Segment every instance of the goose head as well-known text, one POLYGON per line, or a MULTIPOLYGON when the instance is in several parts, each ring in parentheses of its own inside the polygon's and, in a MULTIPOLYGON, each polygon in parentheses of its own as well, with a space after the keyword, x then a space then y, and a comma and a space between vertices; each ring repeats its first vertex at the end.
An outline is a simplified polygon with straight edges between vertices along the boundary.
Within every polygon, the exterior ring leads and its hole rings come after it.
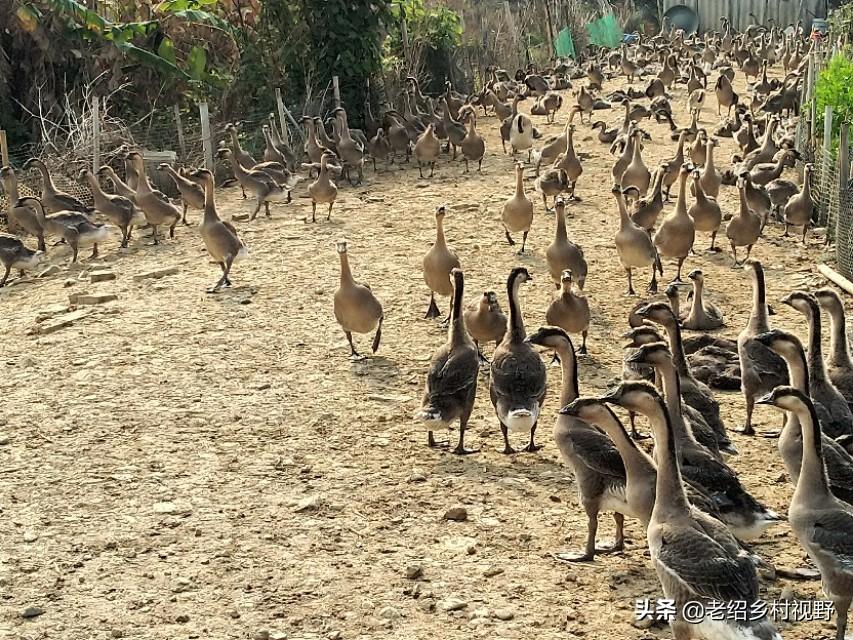
POLYGON ((598 398, 588 397, 581 397, 564 407, 558 412, 562 415, 568 415, 579 419, 590 424, 601 424, 608 421, 617 422, 618 419, 611 409, 598 398))
POLYGON ((648 324, 633 328, 621 336, 630 340, 622 346, 625 349, 631 348, 636 349, 646 344, 662 342, 663 338, 657 330, 652 326, 648 324))
POLYGON ((834 289, 828 288, 823 288, 814 292, 813 294, 821 307, 828 309, 843 308, 839 294, 834 289))
POLYGON ((347 254, 347 242, 344 240, 340 240, 335 243, 336 251, 339 254, 347 254))
POLYGON ((666 302, 653 302, 637 310, 637 315, 643 318, 665 327, 671 326, 675 326, 676 320, 671 308, 666 302))
POLYGON ((525 340, 526 343, 531 344, 550 349, 557 350, 573 349, 571 340, 567 333, 561 328, 553 326, 545 326, 540 328, 534 333, 528 336, 525 340))
POLYGON ((791 333, 780 329, 776 329, 760 334, 754 337, 755 341, 763 345, 782 357, 793 358, 800 354, 804 353, 802 344, 798 337, 791 333))
POLYGON ((636 351, 632 353, 626 358, 626 362, 633 364, 654 365, 672 365, 672 355, 667 344, 661 341, 661 342, 650 343, 641 345, 636 351))
POLYGON ((436 208, 434 215, 437 220, 443 220, 447 213, 446 205, 441 205, 436 208))
POLYGON ((693 269, 688 275, 689 279, 698 283, 704 283, 704 277, 703 272, 699 269, 693 269))
POLYGON ((794 291, 783 298, 781 302, 795 309, 808 316, 817 314, 819 306, 816 299, 810 294, 803 291, 794 291))
POLYGON ((644 381, 624 381, 601 397, 600 400, 608 404, 613 404, 638 413, 649 413, 654 404, 662 401, 660 395, 653 385, 644 381))
POLYGON ((785 411, 798 413, 808 406, 809 400, 806 395, 793 387, 787 386, 779 386, 769 393, 756 400, 756 404, 771 406, 785 411))
POLYGON ((212 183, 214 179, 213 173, 209 170, 204 168, 199 168, 195 170, 188 173, 189 177, 190 177, 201 182, 207 183, 208 182, 212 183))

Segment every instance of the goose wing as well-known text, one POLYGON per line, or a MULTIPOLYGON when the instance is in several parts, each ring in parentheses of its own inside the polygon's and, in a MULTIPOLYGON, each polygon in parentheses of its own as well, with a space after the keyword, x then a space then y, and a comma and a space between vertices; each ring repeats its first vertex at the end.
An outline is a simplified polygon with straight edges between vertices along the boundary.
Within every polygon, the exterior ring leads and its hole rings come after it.
POLYGON ((479 373, 479 362, 476 350, 472 345, 462 348, 442 349, 434 356, 427 379, 428 394, 453 395, 467 389, 476 384, 479 373))
POLYGON ((604 476, 624 483, 626 479, 626 473, 623 461, 615 445, 608 436, 593 428, 571 429, 569 436, 575 454, 591 469, 604 476))
POLYGON ((758 593, 758 580, 754 565, 745 553, 733 554, 713 538, 701 526, 689 527, 664 524, 661 528, 660 546, 655 557, 657 568, 665 573, 668 579, 676 580, 685 588, 699 597, 724 601, 755 601, 758 593))
POLYGON ((89 210, 80 200, 66 193, 58 192, 54 194, 54 199, 60 203, 64 209, 75 211, 85 212, 89 210))
POLYGON ((837 509, 824 511, 816 519, 812 528, 808 533, 808 544, 818 552, 831 555, 843 571, 848 574, 853 573, 853 524, 853 513, 846 510, 837 509))
POLYGON ((546 392, 546 375, 545 368, 538 354, 531 349, 524 349, 525 344, 513 350, 498 350, 493 357, 491 369, 491 385, 497 395, 533 398, 541 398, 546 392))
POLYGON ((134 205, 129 199, 119 195, 114 195, 112 196, 108 196, 108 199, 112 205, 124 211, 130 215, 132 215, 134 211, 134 205))

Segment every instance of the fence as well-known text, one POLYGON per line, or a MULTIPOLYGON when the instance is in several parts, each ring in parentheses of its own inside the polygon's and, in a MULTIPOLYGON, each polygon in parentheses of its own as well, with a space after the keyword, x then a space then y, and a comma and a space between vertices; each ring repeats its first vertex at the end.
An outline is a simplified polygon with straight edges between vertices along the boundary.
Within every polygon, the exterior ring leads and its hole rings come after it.
POLYGON ((837 51, 835 47, 820 47, 810 55, 807 75, 803 86, 800 117, 795 135, 797 148, 803 155, 804 162, 811 162, 814 166, 810 182, 816 206, 814 223, 818 226, 825 227, 827 244, 834 242, 838 269, 846 278, 853 278, 853 191, 850 182, 850 142, 848 128, 849 123, 843 122, 840 127, 840 135, 833 135, 833 124, 834 114, 832 106, 826 106, 822 115, 823 131, 819 130, 820 120, 814 93, 816 80, 831 57, 837 51))

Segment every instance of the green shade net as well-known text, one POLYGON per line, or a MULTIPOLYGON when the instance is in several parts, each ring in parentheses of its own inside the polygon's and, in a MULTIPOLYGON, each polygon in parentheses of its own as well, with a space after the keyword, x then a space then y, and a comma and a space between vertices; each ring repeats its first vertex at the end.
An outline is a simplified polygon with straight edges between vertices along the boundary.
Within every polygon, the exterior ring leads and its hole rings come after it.
POLYGON ((617 23, 614 15, 610 13, 586 25, 590 43, 603 47, 612 48, 618 47, 623 38, 623 34, 622 30, 617 23))
POLYGON ((563 28, 558 35, 555 42, 555 47, 557 56, 561 57, 575 57, 575 50, 570 30, 567 28, 563 28))

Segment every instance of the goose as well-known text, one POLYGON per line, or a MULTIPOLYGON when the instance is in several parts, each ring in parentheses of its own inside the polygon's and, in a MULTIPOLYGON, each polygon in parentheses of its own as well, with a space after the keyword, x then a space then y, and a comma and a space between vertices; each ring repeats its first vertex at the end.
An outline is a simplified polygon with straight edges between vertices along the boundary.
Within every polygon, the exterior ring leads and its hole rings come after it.
POLYGON ((560 193, 567 191, 570 187, 570 182, 566 170, 560 167, 563 157, 562 153, 555 162, 553 166, 549 168, 535 179, 535 188, 542 194, 543 202, 546 212, 554 211, 548 204, 547 198, 550 196, 554 198, 555 205, 560 193))
POLYGON ((770 331, 764 271, 762 264, 755 260, 746 260, 745 266, 749 273, 752 284, 752 305, 747 326, 739 333, 737 341, 739 359, 741 371, 741 386, 746 404, 746 419, 743 429, 736 430, 745 435, 755 435, 752 420, 755 398, 768 392, 776 386, 788 383, 787 370, 784 360, 760 343, 755 341, 756 336, 770 331))
POLYGON ((821 404, 827 410, 830 420, 823 427, 828 436, 835 438, 853 433, 853 414, 844 397, 832 383, 828 376, 823 358, 822 347, 822 333, 820 307, 815 297, 802 291, 794 291, 782 299, 782 303, 792 307, 804 315, 808 323, 809 332, 808 357, 808 366, 810 393, 813 400, 821 404))
POLYGON ((7 217, 9 232, 15 232, 20 229, 37 238, 39 251, 46 253, 45 233, 33 209, 29 207, 19 207, 15 205, 20 199, 17 180, 14 169, 10 166, 0 167, 0 179, 9 204, 9 211, 7 217))
MULTIPOLYGON (((135 188, 131 188, 130 185, 121 180, 112 167, 103 164, 98 170, 98 176, 109 179, 113 185, 115 193, 130 200, 135 203, 136 201, 136 192, 135 188)), ((165 195, 162 196, 165 200, 165 195)), ((159 191, 155 193, 161 193, 159 191)))
POLYGON ((743 154, 748 154, 758 149, 760 146, 755 136, 753 126, 754 122, 751 114, 748 112, 743 115, 743 119, 746 124, 746 126, 740 128, 736 133, 734 137, 740 149, 743 154))
POLYGON ((578 355, 587 355, 587 339, 590 321, 589 300, 584 296, 579 296, 572 291, 573 275, 572 270, 566 269, 561 274, 562 289, 557 291, 555 296, 546 311, 545 319, 548 325, 559 327, 568 333, 582 333, 582 346, 577 350, 578 355))
POLYGON ((317 139, 319 143, 324 149, 336 154, 338 153, 337 145, 336 141, 329 136, 322 118, 318 116, 313 117, 317 139))
MULTIPOLYGON (((319 165, 309 165, 318 170, 318 175, 315 181, 308 185, 308 192, 312 202, 312 223, 316 221, 316 212, 317 204, 328 204, 327 222, 331 217, 331 212, 337 197, 338 189, 332 177, 340 175, 342 169, 340 166, 333 164, 335 157, 331 152, 325 152, 321 158, 319 165)), ((269 212, 267 207, 267 214, 269 217, 269 212)), ((307 166, 303 164, 303 168, 307 166)))
POLYGON ((634 132, 634 141, 631 161, 622 174, 617 182, 624 188, 634 187, 639 193, 639 197, 644 197, 648 190, 651 180, 651 176, 650 172, 642 160, 641 152, 640 131, 634 132))
POLYGON ((214 196, 214 178, 212 172, 206 169, 198 169, 192 173, 193 178, 203 185, 205 199, 202 220, 199 225, 199 230, 206 249, 211 258, 222 269, 222 276, 212 287, 208 289, 208 293, 216 293, 224 286, 231 286, 230 275, 234 263, 243 260, 248 254, 248 249, 239 236, 236 229, 231 223, 220 218, 217 211, 214 196))
POLYGON ((502 211, 502 221, 505 231, 506 238, 510 246, 515 246, 515 242, 510 234, 522 232, 524 236, 519 254, 523 254, 526 245, 526 241, 533 219, 533 202, 525 195, 523 181, 524 165, 520 162, 516 162, 516 194, 504 203, 502 211))
POLYGON ((584 86, 581 86, 576 97, 577 104, 580 109, 581 119, 581 123, 583 123, 583 114, 586 113, 590 123, 591 121, 592 115, 594 108, 594 97, 588 92, 584 86))
POLYGON ((721 415, 720 406, 709 386, 695 379, 685 356, 680 325, 672 309, 667 303, 653 302, 638 310, 637 315, 662 326, 666 332, 672 358, 678 374, 682 397, 685 404, 698 411, 715 434, 721 451, 728 447, 730 442, 721 415))
POLYGON ((384 129, 380 127, 377 131, 373 138, 368 141, 367 152, 372 161, 375 174, 377 171, 377 160, 384 160, 387 164, 389 160, 393 160, 391 153, 391 147, 384 129))
MULTIPOLYGON (((556 92, 550 91, 543 96, 539 97, 531 108, 531 115, 546 116, 546 122, 550 124, 555 122, 555 114, 562 106, 563 98, 556 92)), ((581 109, 581 114, 584 112, 581 109)))
POLYGON ((745 155, 742 163, 744 170, 748 171, 758 164, 772 161, 779 149, 775 141, 775 134, 779 121, 778 117, 773 116, 769 122, 765 130, 761 145, 759 148, 745 155))
POLYGON ((701 175, 697 170, 692 173, 695 201, 687 212, 694 222, 695 232, 711 232, 711 241, 708 252, 716 252, 720 250, 714 243, 722 221, 722 213, 720 207, 715 198, 706 196, 702 183, 701 175))
POLYGON ((459 419, 459 438, 456 448, 451 452, 457 455, 464 455, 478 452, 464 447, 464 434, 475 402, 479 369, 479 351, 466 330, 462 306, 464 283, 463 272, 455 267, 450 275, 453 281, 453 301, 450 314, 450 323, 447 342, 436 351, 431 360, 421 409, 417 415, 428 430, 428 446, 434 447, 438 446, 434 439, 433 432, 439 429, 447 429, 453 421, 459 419))
POLYGON ((847 625, 848 610, 853 599, 853 571, 848 560, 853 553, 853 507, 832 495, 827 478, 819 428, 812 399, 792 387, 780 387, 760 399, 760 403, 794 413, 802 426, 803 451, 801 469, 789 509, 789 521, 798 540, 820 571, 824 591, 833 602, 837 613, 836 640, 844 640, 847 625))
POLYGON ((166 224, 169 228, 169 236, 172 240, 175 235, 175 228, 181 217, 181 213, 170 201, 161 199, 152 189, 144 168, 143 156, 138 152, 129 152, 126 158, 134 168, 138 179, 136 194, 136 204, 143 212, 146 219, 152 228, 153 245, 159 244, 158 227, 166 224))
POLYGON ((797 154, 794 150, 788 149, 779 154, 777 160, 771 163, 759 163, 754 165, 750 172, 750 178, 753 183, 762 186, 780 177, 783 170, 792 158, 795 158, 797 154))
POLYGON ((678 144, 675 156, 670 160, 666 162, 666 170, 664 176, 664 185, 666 188, 665 200, 669 203, 670 197, 670 192, 672 187, 678 179, 680 170, 684 163, 684 147, 687 135, 685 132, 680 132, 678 139, 678 144))
MULTIPOLYGON (((240 142, 237 126, 232 123, 226 125, 225 130, 231 140, 232 159, 244 167, 253 167, 259 163, 243 148, 240 142)), ((313 128, 313 122, 309 119, 313 128)), ((311 153, 309 150, 309 157, 311 157, 311 153)), ((307 120, 304 116, 303 121, 307 120)))
POLYGON ((841 298, 836 291, 830 288, 824 288, 814 292, 815 297, 822 308, 826 310, 830 318, 831 334, 830 355, 826 362, 826 368, 829 378, 832 383, 846 399, 853 409, 853 361, 851 361, 846 329, 846 320, 844 308, 841 298))
POLYGON ((490 398, 500 424, 504 442, 503 454, 511 454, 517 452, 509 445, 508 432, 530 432, 530 441, 523 451, 534 452, 542 447, 534 443, 534 438, 539 416, 546 393, 546 369, 540 357, 525 340, 526 335, 518 297, 521 284, 532 279, 525 267, 514 267, 508 277, 507 290, 509 305, 508 329, 502 341, 495 350, 490 367, 490 398))
POLYGON ((627 56, 627 47, 623 44, 621 48, 621 59, 620 57, 621 70, 628 80, 629 85, 634 83, 634 77, 638 75, 638 65, 632 61, 627 56))
POLYGON ((82 213, 89 213, 92 209, 83 204, 80 200, 68 194, 58 190, 52 179, 50 172, 44 162, 35 158, 31 158, 23 164, 23 170, 28 170, 34 168, 40 172, 43 185, 40 201, 47 212, 74 211, 82 213))
POLYGON ((293 150, 289 144, 281 138, 274 113, 270 113, 268 117, 269 127, 269 139, 273 147, 278 153, 286 167, 291 170, 295 170, 296 164, 296 157, 293 150))
POLYGON ((342 169, 348 182, 352 185, 361 185, 363 181, 363 172, 365 145, 353 138, 352 134, 348 126, 347 114, 343 107, 339 107, 334 110, 335 115, 334 126, 339 135, 339 139, 336 146, 342 169), (353 183, 349 173, 353 168, 357 174, 357 181, 353 183))
POLYGON ((552 164, 557 161, 561 154, 565 154, 567 150, 570 124, 571 123, 567 122, 564 131, 559 135, 553 136, 547 139, 537 155, 536 171, 536 175, 539 175, 540 168, 543 164, 547 165, 552 164))
POLYGON ((733 268, 740 266, 744 263, 737 260, 737 246, 747 246, 747 251, 744 262, 749 260, 752 248, 760 237, 762 226, 761 216, 757 214, 748 207, 745 192, 745 181, 742 176, 738 181, 738 187, 740 198, 740 205, 739 212, 729 220, 726 229, 726 235, 729 240, 734 260, 733 268))
POLYGON ((514 96, 510 115, 501 121, 500 130, 501 140, 504 153, 506 154, 506 142, 510 141, 510 137, 516 117, 519 113, 518 108, 518 103, 523 100, 526 100, 526 95, 519 93, 514 96))
POLYGON ((677 273, 672 282, 681 283, 681 274, 684 261, 692 249, 695 238, 695 227, 693 219, 688 215, 686 203, 686 181, 691 169, 685 164, 680 171, 679 191, 673 213, 665 217, 653 239, 658 254, 663 258, 675 258, 677 262, 677 273))
POLYGON ((695 141, 690 147, 689 158, 694 167, 702 167, 704 166, 707 154, 708 140, 707 130, 703 128, 698 131, 695 141))
POLYGON ((383 116, 382 127, 389 144, 391 151, 391 161, 393 162, 397 153, 403 152, 405 156, 405 162, 408 163, 411 155, 411 143, 408 133, 404 124, 396 111, 386 111, 383 116))
POLYGON ((454 268, 460 268, 459 258, 453 250, 447 245, 444 232, 444 219, 447 213, 446 206, 442 205, 435 210, 436 238, 435 242, 423 257, 423 271, 424 279, 431 292, 430 303, 425 318, 429 319, 438 317, 440 313, 435 300, 435 293, 444 296, 451 296, 453 292, 453 285, 451 273, 454 268))
POLYGON ((639 198, 639 191, 634 187, 623 188, 623 195, 627 197, 631 195, 634 199, 630 215, 633 222, 650 233, 654 227, 663 208, 663 197, 662 186, 664 178, 665 167, 662 165, 656 169, 652 179, 652 191, 650 196, 646 198, 639 198))
POLYGON ((18 200, 15 207, 28 207, 32 209, 46 235, 53 235, 58 236, 64 240, 72 250, 71 264, 76 263, 80 247, 93 246, 91 258, 96 258, 98 254, 98 245, 107 239, 109 232, 106 225, 97 225, 90 221, 84 214, 74 211, 59 211, 47 214, 39 198, 33 197, 23 197, 18 200))
POLYGON ((128 199, 118 195, 109 195, 103 192, 96 176, 86 169, 82 169, 78 177, 80 182, 88 185, 92 193, 95 211, 105 216, 110 222, 121 230, 122 234, 121 248, 127 248, 131 235, 132 228, 144 226, 147 222, 143 213, 128 199))
POLYGON ((506 331, 507 319, 501 308, 495 291, 486 291, 479 299, 471 304, 465 311, 465 325, 478 350, 481 364, 489 364, 483 355, 480 347, 482 343, 494 341, 498 345, 502 341, 506 331))
POLYGON ((513 117, 509 138, 511 153, 514 157, 517 152, 522 151, 528 151, 528 164, 531 160, 533 142, 535 137, 533 124, 529 117, 522 113, 518 113, 513 117))
POLYGON ((283 165, 287 166, 287 160, 274 143, 272 137, 269 124, 263 124, 261 128, 265 143, 263 158, 264 162, 277 162, 283 165))
POLYGON ((705 102, 706 91, 701 88, 696 88, 689 93, 687 100, 687 109, 690 114, 695 116, 698 118, 701 113, 701 110, 705 102))
POLYGON ((183 207, 182 223, 189 224, 187 220, 187 213, 189 208, 204 211, 206 198, 204 189, 201 185, 186 178, 175 170, 169 163, 160 163, 158 169, 168 174, 174 182, 180 194, 183 207))
MULTIPOLYGON (((757 341, 785 359, 792 387, 810 398, 810 392, 806 355, 799 339, 791 333, 779 330, 774 330, 755 337, 757 341)), ((853 504, 853 457, 840 443, 822 432, 821 437, 830 488, 834 495, 848 504, 853 504)), ((803 438, 801 425, 795 414, 789 414, 779 435, 778 448, 791 482, 796 485, 801 469, 803 438)), ((821 427, 831 421, 831 417, 824 406, 813 400, 818 421, 821 427)))
POLYGON ((647 538, 651 557, 665 596, 675 602, 676 616, 670 623, 675 638, 705 637, 712 638, 782 640, 765 616, 757 620, 736 621, 733 617, 718 621, 708 618, 689 624, 683 619, 682 608, 689 601, 745 601, 748 609, 758 601, 758 578, 753 560, 742 548, 735 537, 719 520, 690 509, 684 487, 673 425, 664 401, 654 388, 644 382, 624 383, 601 400, 643 413, 650 419, 655 433, 657 468, 655 500, 647 530, 647 538))
POLYGON ((352 333, 369 333, 376 329, 371 348, 373 354, 377 351, 380 344, 384 315, 381 303, 368 285, 356 282, 352 274, 348 255, 347 242, 342 240, 336 243, 336 250, 340 259, 340 284, 334 295, 334 315, 345 334, 351 350, 350 360, 358 360, 363 357, 357 351, 353 342, 352 333))
POLYGON ((563 271, 567 269, 571 270, 573 277, 579 288, 583 290, 588 271, 588 266, 581 247, 568 239, 565 221, 565 200, 559 196, 555 203, 556 230, 554 239, 546 250, 546 259, 550 275, 557 288, 561 287, 563 271))
POLYGON ((486 150, 486 145, 484 140, 478 132, 476 128, 476 117, 472 111, 468 118, 467 127, 467 133, 461 144, 461 149, 465 162, 465 172, 469 172, 469 162, 477 162, 478 166, 478 172, 482 172, 482 162, 484 158, 486 150))
POLYGON ((769 196, 764 187, 754 184, 749 173, 743 172, 741 175, 744 181, 744 189, 748 208, 758 216, 762 222, 762 231, 767 222, 772 205, 769 196))
MULTIPOLYGON (((218 157, 231 159, 234 174, 244 192, 248 191, 255 196, 256 206, 249 219, 254 220, 259 212, 262 204, 265 208, 266 217, 271 217, 269 202, 291 201, 290 189, 294 186, 295 180, 288 184, 280 184, 271 174, 257 166, 251 168, 243 165, 239 160, 234 160, 233 150, 226 148, 220 148, 217 153, 218 157)), ((318 168, 313 164, 301 164, 303 169, 318 168)))
MULTIPOLYGON (((640 317, 629 317, 629 322, 633 328, 621 336, 629 341, 622 345, 625 350, 623 361, 622 380, 627 381, 634 381, 641 380, 655 383, 658 388, 662 385, 660 377, 652 366, 635 362, 631 360, 635 350, 646 344, 656 343, 664 340, 652 324, 645 324, 640 317)), ((637 441, 650 438, 649 434, 640 434, 636 429, 636 416, 633 412, 629 412, 629 418, 631 429, 631 438, 637 441)), ((647 303, 641 302, 635 309, 642 308, 647 303)), ((631 316, 636 316, 632 311, 631 316)))
POLYGON ((453 159, 455 159, 457 154, 457 148, 460 147, 467 133, 466 127, 463 123, 453 119, 446 99, 442 96, 439 100, 439 105, 442 111, 442 123, 446 131, 450 147, 452 148, 453 159))
POLYGON ((720 173, 716 168, 714 161, 714 148, 720 144, 716 138, 709 138, 706 144, 706 152, 704 167, 700 178, 700 182, 705 195, 716 199, 719 195, 722 178, 720 173))
POLYGON ((779 516, 759 503, 743 486, 734 471, 722 460, 716 447, 709 448, 700 443, 685 418, 677 373, 672 361, 672 355, 664 343, 652 343, 643 346, 628 359, 638 363, 653 365, 661 380, 668 414, 674 430, 676 448, 682 468, 687 478, 701 487, 714 502, 719 511, 721 520, 731 529, 735 536, 742 540, 750 540, 760 537, 766 529, 780 521, 779 516))
POLYGON ((802 239, 802 243, 806 245, 806 235, 816 208, 816 203, 811 192, 811 177, 813 170, 813 164, 807 163, 804 167, 804 172, 802 190, 797 194, 791 197, 784 209, 784 213, 785 229, 784 236, 788 236, 788 231, 791 226, 802 226, 803 230, 802 239))
MULTIPOLYGON (((124 182, 132 192, 134 196, 138 188, 139 180, 139 175, 132 158, 129 154, 130 150, 126 145, 122 145, 116 152, 122 157, 125 171, 125 178, 124 182)), ((113 181, 114 185, 118 191, 119 186, 114 178, 113 181)), ((124 193, 119 193, 119 195, 129 196, 124 193)))
POLYGON ((611 144, 615 141, 619 134, 619 129, 617 128, 607 129, 607 124, 603 121, 599 120, 592 124, 591 129, 599 131, 597 137, 600 142, 606 144, 611 144))
POLYGON ((703 298, 704 282, 704 275, 701 270, 695 269, 688 274, 688 278, 693 281, 693 299, 689 314, 682 324, 685 329, 697 331, 711 331, 725 326, 724 319, 722 311, 711 303, 706 303, 703 298))
POLYGON ((4 268, 4 273, 0 281, 0 288, 5 287, 12 269, 19 269, 22 275, 26 271, 34 270, 45 256, 43 250, 31 250, 18 238, 10 234, 0 233, 0 263, 4 268))
POLYGON ((721 108, 724 107, 728 110, 728 116, 731 116, 732 108, 736 107, 739 101, 739 95, 735 93, 730 80, 726 75, 721 74, 716 81, 714 89, 718 104, 718 116, 721 116, 721 108))
MULTIPOLYGON (((578 488, 579 500, 587 515, 588 521, 586 546, 583 552, 559 554, 558 558, 571 562, 592 561, 596 553, 620 551, 624 548, 624 515, 640 518, 641 514, 635 513, 630 507, 626 499, 626 470, 618 451, 610 438, 594 426, 561 412, 557 418, 553 434, 562 459, 571 468, 578 488), (616 527, 616 541, 613 547, 608 549, 596 549, 598 515, 601 510, 613 510, 616 527)), ((576 400, 579 394, 577 368, 574 349, 568 334, 559 327, 545 326, 527 338, 526 343, 552 349, 559 358, 562 370, 562 381, 559 404, 564 407, 576 400)))
POLYGON ((431 167, 429 177, 433 177, 436 162, 440 153, 440 143, 435 134, 434 125, 430 123, 414 144, 414 154, 418 164, 419 176, 424 179, 423 170, 424 165, 431 167))
POLYGON ((569 183, 569 199, 579 201, 580 199, 576 194, 576 185, 577 181, 584 171, 581 163, 575 152, 573 139, 574 135, 575 127, 569 123, 566 135, 567 137, 566 150, 562 157, 555 166, 565 171, 569 183))
POLYGON ((779 178, 769 182, 765 188, 771 203, 772 211, 777 219, 781 219, 781 213, 786 205, 793 196, 799 193, 800 188, 795 182, 785 179, 779 178))
MULTIPOLYGON (((654 507, 657 467, 652 457, 640 448, 628 434, 623 425, 614 412, 600 398, 580 397, 560 409, 560 415, 570 416, 604 431, 618 451, 625 468, 625 488, 624 495, 629 514, 639 519, 644 529, 647 527, 654 507)), ((719 519, 719 512, 712 500, 701 488, 685 479, 684 486, 692 510, 698 509, 719 519)))
POLYGON ((646 231, 631 220, 626 207, 623 195, 618 186, 614 186, 612 192, 616 200, 620 215, 620 226, 615 236, 615 243, 621 264, 627 273, 628 285, 626 295, 636 295, 633 285, 633 269, 652 266, 652 278, 648 288, 648 292, 657 292, 657 271, 659 267, 659 259, 652 239, 646 231))
POLYGON ((722 124, 717 127, 714 131, 715 136, 720 137, 733 138, 736 133, 743 131, 743 123, 742 118, 745 120, 748 114, 744 107, 739 106, 735 108, 733 117, 725 119, 722 124))

